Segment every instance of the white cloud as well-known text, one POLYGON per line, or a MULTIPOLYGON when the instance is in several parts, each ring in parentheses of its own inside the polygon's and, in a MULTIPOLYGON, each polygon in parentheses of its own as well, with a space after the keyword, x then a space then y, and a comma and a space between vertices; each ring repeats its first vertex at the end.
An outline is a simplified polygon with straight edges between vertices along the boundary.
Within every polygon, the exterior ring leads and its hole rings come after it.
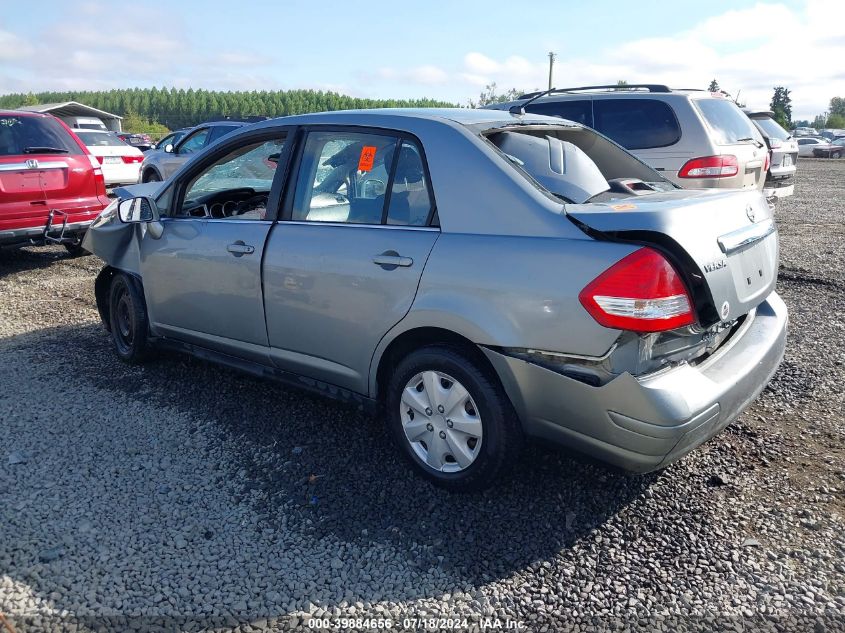
POLYGON ((18 36, 5 30, 0 30, 0 61, 8 61, 26 58, 32 54, 33 50, 32 46, 27 42, 18 36))
MULTIPOLYGON (((802 11, 794 11, 782 4, 761 2, 747 9, 733 10, 706 19, 687 31, 663 37, 637 39, 590 51, 590 55, 559 56, 555 66, 555 86, 613 84, 621 78, 631 83, 663 83, 680 88, 705 88, 714 77, 722 88, 728 90, 752 107, 768 107, 775 86, 782 85, 790 88, 793 101, 793 118, 810 118, 826 109, 831 97, 843 92, 842 80, 845 73, 841 60, 845 60, 845 36, 830 36, 830 25, 845 23, 845 0, 808 0, 802 11)), ((473 89, 495 81, 501 90, 513 87, 526 90, 547 85, 548 62, 532 63, 521 57, 508 57, 498 61, 477 51, 465 54, 462 69, 456 73, 456 78, 473 89)))
POLYGON ((168 24, 167 29, 143 29, 137 35, 126 28, 115 32, 104 29, 90 19, 95 15, 102 15, 102 6, 91 1, 80 5, 60 20, 45 23, 30 41, 38 41, 38 50, 18 35, 0 30, 0 61, 15 60, 15 64, 3 64, 0 68, 0 93, 30 91, 105 89, 166 84, 178 87, 198 87, 220 89, 254 89, 278 84, 268 77, 255 71, 272 63, 272 58, 262 53, 253 53, 234 44, 230 50, 223 45, 208 53, 201 52, 185 34, 191 32, 179 17, 127 4, 110 6, 110 20, 117 24, 168 24))

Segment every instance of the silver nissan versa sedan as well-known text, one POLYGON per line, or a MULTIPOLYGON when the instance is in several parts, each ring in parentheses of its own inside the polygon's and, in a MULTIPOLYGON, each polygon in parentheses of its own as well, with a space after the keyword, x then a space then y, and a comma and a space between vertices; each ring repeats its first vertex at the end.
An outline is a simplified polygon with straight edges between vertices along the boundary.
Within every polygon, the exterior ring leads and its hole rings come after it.
POLYGON ((596 131, 561 119, 489 110, 429 110, 337 111, 271 120, 234 132, 195 156, 168 181, 123 189, 86 234, 84 247, 107 262, 94 284, 99 311, 120 358, 137 363, 155 346, 165 346, 381 411, 398 448, 420 474, 454 491, 486 486, 514 460, 526 436, 562 444, 632 471, 644 472, 665 466, 710 438, 735 419, 766 385, 783 357, 787 325, 787 309, 774 290, 778 265, 778 236, 770 208, 759 191, 681 190, 596 131))

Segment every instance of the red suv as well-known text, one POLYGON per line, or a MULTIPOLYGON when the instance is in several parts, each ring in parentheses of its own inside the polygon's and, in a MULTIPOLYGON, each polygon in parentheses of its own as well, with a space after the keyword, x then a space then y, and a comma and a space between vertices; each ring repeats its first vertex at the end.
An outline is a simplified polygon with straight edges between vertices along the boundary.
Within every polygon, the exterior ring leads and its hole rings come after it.
POLYGON ((17 111, 0 111, 0 246, 35 244, 63 244, 71 254, 81 254, 81 240, 89 225, 109 202, 100 165, 83 144, 62 121, 50 115, 17 111))

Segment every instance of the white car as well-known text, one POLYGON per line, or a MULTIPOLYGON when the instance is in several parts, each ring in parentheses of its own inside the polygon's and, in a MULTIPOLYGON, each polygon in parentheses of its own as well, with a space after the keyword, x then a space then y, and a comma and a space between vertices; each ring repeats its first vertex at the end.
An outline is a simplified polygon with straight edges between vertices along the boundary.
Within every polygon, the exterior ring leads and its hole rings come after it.
POLYGON ((798 157, 813 157, 813 148, 821 144, 825 145, 830 141, 822 137, 800 137, 797 139, 798 147, 798 157))
POLYGON ((143 153, 138 149, 127 144, 111 132, 95 130, 77 130, 73 131, 87 147, 92 155, 100 162, 106 185, 111 186, 123 184, 135 184, 138 180, 140 168, 144 158, 143 153))

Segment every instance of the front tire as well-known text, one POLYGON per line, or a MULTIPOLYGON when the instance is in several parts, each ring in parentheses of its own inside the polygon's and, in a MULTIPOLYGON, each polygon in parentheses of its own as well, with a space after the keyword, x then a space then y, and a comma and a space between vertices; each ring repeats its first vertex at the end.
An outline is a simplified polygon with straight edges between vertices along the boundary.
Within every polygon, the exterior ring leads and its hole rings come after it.
POLYGON ((842 154, 840 151, 836 151, 831 154, 831 158, 832 158, 836 159, 841 158, 842 154))
POLYGON ((156 182, 160 182, 162 179, 156 171, 150 169, 144 173, 142 180, 143 183, 156 182))
POLYGON ((396 444, 417 472, 437 485, 452 491, 477 491, 489 486, 515 462, 523 443, 521 428, 513 407, 494 373, 468 350, 444 345, 436 345, 422 348, 410 354, 398 363, 388 384, 385 402, 389 430, 396 444))
POLYGON ((134 279, 124 273, 117 273, 112 280, 109 295, 109 323, 113 342, 118 356, 124 361, 131 364, 135 364, 144 361, 148 354, 148 319, 145 304, 140 286, 134 279))

